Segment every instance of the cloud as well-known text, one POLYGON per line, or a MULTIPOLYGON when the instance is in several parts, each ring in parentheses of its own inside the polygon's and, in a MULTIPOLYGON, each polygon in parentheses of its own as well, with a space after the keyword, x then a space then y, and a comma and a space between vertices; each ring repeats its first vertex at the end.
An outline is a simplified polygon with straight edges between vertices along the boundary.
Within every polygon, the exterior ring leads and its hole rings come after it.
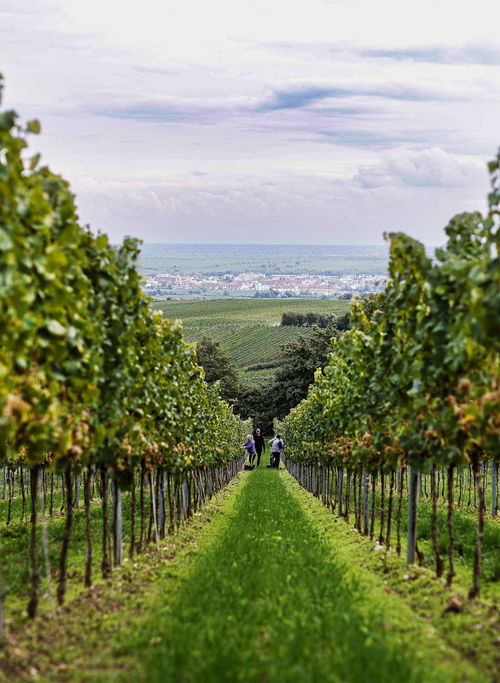
POLYGON ((476 65, 495 66, 500 65, 500 46, 493 44, 483 44, 477 43, 449 45, 420 45, 393 47, 387 47, 371 45, 361 46, 343 42, 330 43, 320 42, 311 43, 276 41, 259 44, 254 43, 253 46, 291 55, 296 54, 306 54, 320 58, 341 62, 349 62, 378 59, 401 61, 411 61, 419 63, 454 65, 476 65))
POLYGON ((147 100, 131 101, 118 101, 112 94, 101 96, 107 106, 83 105, 89 113, 110 118, 162 122, 203 122, 210 123, 234 117, 258 118, 268 113, 301 110, 309 110, 325 116, 355 116, 368 113, 371 107, 370 101, 391 100, 413 103, 426 103, 500 99, 500 93, 480 85, 459 88, 452 85, 408 83, 404 82, 382 82, 378 83, 327 84, 323 85, 309 84, 293 84, 274 90, 270 93, 235 97, 230 95, 219 97, 191 97, 159 96, 147 100), (334 100, 336 105, 329 105, 329 100, 334 100))
POLYGON ((399 61, 407 61, 454 65, 471 64, 493 66, 500 65, 500 46, 463 45, 454 47, 422 47, 391 49, 371 48, 360 50, 359 54, 363 57, 387 58, 399 61))
POLYGON ((351 177, 339 178, 313 173, 279 172, 259 178, 253 174, 241 177, 186 174, 160 182, 119 182, 80 178, 75 185, 82 220, 89 221, 93 228, 109 231, 112 238, 118 240, 127 233, 143 238, 147 242, 164 242, 370 244, 381 243, 383 231, 406 230, 429 244, 440 244, 444 237, 442 228, 457 211, 484 209, 487 186, 486 174, 480 163, 450 155, 436 147, 418 153, 408 150, 385 155, 379 164, 360 168, 351 177))
POLYGON ((484 182, 486 178, 486 170, 484 165, 475 160, 460 158, 455 155, 450 154, 437 147, 418 151, 401 149, 384 153, 381 162, 370 167, 362 167, 354 177, 354 182, 361 188, 371 188, 393 186, 434 187, 447 188, 476 187, 484 182))
POLYGON ((233 116, 251 113, 255 106, 256 98, 246 97, 219 97, 193 98, 160 96, 146 100, 141 100, 134 102, 122 102, 114 101, 111 96, 102 98, 108 103, 105 107, 90 105, 84 105, 91 114, 112 118, 160 122, 212 123, 233 116))
POLYGON ((382 81, 378 83, 358 83, 320 86, 314 85, 298 85, 276 90, 262 103, 258 106, 257 111, 268 111, 292 109, 299 109, 330 99, 367 98, 397 100, 408 102, 446 102, 461 101, 473 99, 499 99, 500 95, 497 88, 496 93, 479 85, 471 86, 465 89, 463 85, 459 88, 450 84, 425 84, 402 82, 392 82, 382 81))
POLYGON ((157 241, 211 241, 259 241, 372 242, 385 230, 414 229, 427 241, 452 214, 483 201, 489 186, 481 164, 497 150, 500 109, 500 52, 496 24, 475 3, 475 13, 449 0, 445 6, 432 0, 412 6, 393 0, 365 4, 360 22, 359 2, 314 0, 308 10, 280 0, 255 13, 255 4, 216 0, 216 5, 189 1, 159 5, 152 0, 137 4, 87 0, 83 12, 81 0, 0 0, 0 41, 6 78, 5 107, 18 109, 23 118, 40 117, 43 133, 29 144, 53 168, 72 181, 87 175, 95 180, 80 181, 75 187, 83 218, 119 238, 126 232, 157 241), (443 20, 450 18, 445 37, 442 32, 443 20))
POLYGON ((427 147, 431 144, 454 144, 453 136, 447 131, 436 129, 417 130, 413 128, 406 128, 399 130, 384 130, 380 127, 377 131, 359 127, 345 127, 332 130, 320 130, 314 131, 320 140, 329 144, 366 148, 393 148, 410 145, 414 148, 427 147))

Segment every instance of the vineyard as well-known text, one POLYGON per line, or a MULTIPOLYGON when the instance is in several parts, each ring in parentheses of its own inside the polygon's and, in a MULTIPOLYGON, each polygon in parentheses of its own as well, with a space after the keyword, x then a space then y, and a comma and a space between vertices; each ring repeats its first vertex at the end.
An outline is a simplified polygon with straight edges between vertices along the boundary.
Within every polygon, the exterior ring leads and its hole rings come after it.
POLYGON ((447 227, 448 243, 436 252, 436 261, 429 260, 422 245, 403 234, 391 235, 390 281, 380 300, 379 311, 368 320, 359 306, 353 306, 352 327, 334 346, 325 373, 319 372, 306 400, 294 408, 281 426, 288 443, 288 466, 294 476, 348 521, 353 518, 357 530, 390 551, 396 537, 396 553, 401 553, 402 517, 406 518, 406 563, 425 560, 418 542, 424 526, 437 579, 445 574, 446 586, 451 587, 457 571, 457 553, 471 565, 470 599, 481 594, 481 575, 486 582, 499 580, 498 469, 500 434, 500 262, 498 257, 500 188, 500 156, 490 164, 492 184, 489 215, 465 214, 454 217, 447 227), (464 510, 475 509, 476 529, 474 546, 464 544, 464 538, 470 536, 471 518, 464 510), (418 526, 418 499, 423 499, 427 524, 418 526))
POLYGON ((21 127, 14 111, 0 114, 0 681, 416 682, 498 681, 500 526, 498 518, 498 462, 500 457, 500 263, 499 260, 500 157, 489 165, 492 177, 488 214, 460 214, 447 227, 448 243, 429 259, 423 245, 402 234, 390 235, 390 282, 368 315, 361 302, 353 304, 350 329, 332 339, 332 349, 325 370, 318 370, 307 397, 275 429, 284 435, 284 470, 266 469, 270 447, 255 470, 245 471, 242 441, 254 427, 220 398, 217 385, 207 385, 192 344, 207 332, 225 343, 242 369, 275 360, 280 345, 304 331, 293 327, 279 327, 283 311, 345 313, 350 303, 333 301, 244 301, 165 303, 155 310, 143 292, 137 268, 138 241, 126 239, 121 247, 81 226, 69 184, 29 154, 26 140, 41 128, 36 120, 21 127))
MULTIPOLYGON (((330 300, 247 300, 170 302, 155 303, 155 307, 162 311, 169 319, 181 319, 186 340, 190 342, 196 342, 206 334, 223 344, 238 367, 244 371, 256 365, 278 362, 282 346, 297 339, 299 335, 310 334, 311 330, 307 328, 284 327, 280 325, 282 314, 289 311, 302 312, 317 312, 341 315, 349 310, 351 302, 330 300)), ((265 368, 253 371, 252 376, 261 377, 266 375, 265 368)))
POLYGON ((90 587, 97 562, 104 579, 122 562, 125 540, 130 558, 177 526, 235 475, 241 459, 238 443, 248 428, 204 381, 193 350, 183 341, 181 328, 153 312, 141 289, 136 267, 138 243, 128 238, 120 248, 112 246, 105 235, 95 235, 79 226, 73 198, 66 182, 39 164, 39 155, 25 159, 26 135, 39 132, 39 123, 33 120, 22 130, 13 111, 0 115, 0 219, 1 233, 0 376, 2 496, 2 593, 7 607, 25 596, 28 616, 35 617, 41 599, 51 605, 63 604, 70 576, 76 575, 85 587, 90 587))

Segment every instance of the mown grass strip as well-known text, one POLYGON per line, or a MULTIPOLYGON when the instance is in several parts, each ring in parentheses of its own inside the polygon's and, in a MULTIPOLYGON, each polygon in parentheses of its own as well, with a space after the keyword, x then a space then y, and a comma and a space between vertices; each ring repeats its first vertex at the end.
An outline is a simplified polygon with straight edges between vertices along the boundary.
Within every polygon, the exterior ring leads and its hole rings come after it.
POLYGON ((10 625, 6 637, 6 646, 0 649, 0 682, 37 680, 41 683, 64 682, 86 683, 140 680, 137 671, 143 653, 133 645, 148 616, 162 602, 172 597, 192 567, 193 556, 205 547, 217 533, 218 525, 231 510, 235 492, 240 485, 241 473, 210 500, 172 535, 161 541, 159 552, 154 545, 135 558, 134 562, 125 561, 122 567, 114 571, 110 582, 99 579, 91 590, 84 590, 53 613, 42 611, 36 619, 22 624, 10 625))
MULTIPOLYGON (((417 566, 408 567, 403 558, 399 558, 394 552, 385 553, 376 543, 358 533, 352 525, 347 524, 289 476, 283 475, 288 489, 300 500, 306 514, 322 527, 333 552, 364 584, 367 604, 379 604, 392 628, 413 632, 414 647, 420 651, 420 658, 430 661, 442 658, 443 681, 455 680, 462 681, 477 680, 497 682, 500 662, 498 647, 499 620, 498 609, 494 600, 486 599, 467 600, 469 572, 463 585, 456 579, 452 588, 446 588, 443 580, 436 579, 433 570, 417 566), (450 603, 457 598, 460 611, 448 610, 450 603)), ((490 589, 498 591, 496 584, 491 584, 490 589)))
POLYGON ((384 594, 375 597, 356 576, 356 571, 334 556, 329 538, 315 521, 306 513, 287 482, 288 474, 260 469, 249 474, 233 508, 210 547, 196 559, 192 571, 180 587, 175 600, 157 608, 132 644, 135 649, 144 652, 144 677, 149 681, 290 681, 379 682, 480 680, 471 668, 449 669, 440 652, 432 654, 423 629, 399 619, 396 628, 390 623, 384 609, 384 594))

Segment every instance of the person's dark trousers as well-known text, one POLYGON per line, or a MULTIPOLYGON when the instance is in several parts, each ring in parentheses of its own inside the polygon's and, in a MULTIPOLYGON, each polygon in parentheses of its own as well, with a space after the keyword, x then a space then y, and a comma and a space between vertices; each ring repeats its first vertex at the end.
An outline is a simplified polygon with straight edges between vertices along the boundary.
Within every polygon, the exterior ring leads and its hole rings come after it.
POLYGON ((280 459, 280 453, 278 452, 272 452, 271 457, 271 467, 274 468, 279 469, 280 459))
POLYGON ((262 453, 262 451, 257 449, 257 467, 260 466, 260 462, 262 453))

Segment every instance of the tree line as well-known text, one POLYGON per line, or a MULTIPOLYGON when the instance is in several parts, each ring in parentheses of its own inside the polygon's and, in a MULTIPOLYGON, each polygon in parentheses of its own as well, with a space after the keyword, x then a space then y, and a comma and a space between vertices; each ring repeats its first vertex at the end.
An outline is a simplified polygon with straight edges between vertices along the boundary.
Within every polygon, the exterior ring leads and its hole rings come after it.
POLYGON ((281 326, 310 327, 316 326, 320 328, 325 328, 333 326, 344 331, 348 326, 349 318, 347 314, 343 316, 336 316, 332 314, 313 312, 303 313, 292 311, 282 313, 281 326))

